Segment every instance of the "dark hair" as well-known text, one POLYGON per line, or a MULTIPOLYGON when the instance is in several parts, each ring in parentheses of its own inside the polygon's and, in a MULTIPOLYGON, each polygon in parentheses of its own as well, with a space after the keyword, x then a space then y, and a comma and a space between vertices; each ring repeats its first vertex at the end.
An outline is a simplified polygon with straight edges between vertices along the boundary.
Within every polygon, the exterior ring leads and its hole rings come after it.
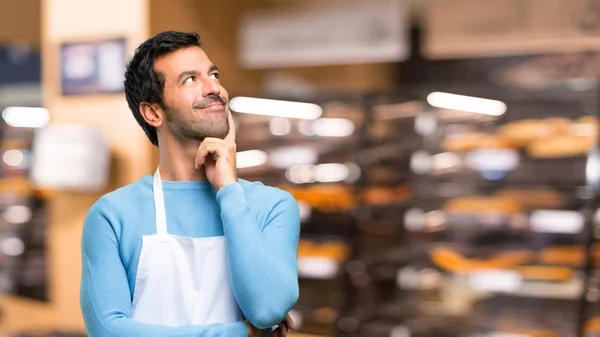
POLYGON ((154 68, 154 64, 156 60, 172 52, 185 48, 194 46, 201 47, 200 36, 194 32, 185 32, 167 31, 159 34, 149 39, 140 45, 126 67, 124 87, 126 99, 130 109, 139 125, 141 126, 148 138, 155 146, 158 146, 158 141, 156 128, 146 123, 140 112, 139 107, 142 102, 159 104, 164 109, 163 94, 164 84, 165 80, 163 74, 156 72, 154 68))

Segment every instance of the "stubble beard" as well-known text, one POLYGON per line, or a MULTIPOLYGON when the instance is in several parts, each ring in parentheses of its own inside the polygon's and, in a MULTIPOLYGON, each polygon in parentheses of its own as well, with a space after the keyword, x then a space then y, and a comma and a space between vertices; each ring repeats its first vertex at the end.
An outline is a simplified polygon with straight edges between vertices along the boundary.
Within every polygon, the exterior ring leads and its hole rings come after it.
POLYGON ((192 140, 201 142, 208 137, 224 139, 229 132, 230 128, 229 121, 227 117, 227 107, 222 110, 223 119, 213 120, 209 117, 205 118, 197 118, 198 114, 194 113, 190 119, 181 118, 182 114, 173 109, 169 108, 166 112, 168 125, 172 133, 182 140, 192 140))

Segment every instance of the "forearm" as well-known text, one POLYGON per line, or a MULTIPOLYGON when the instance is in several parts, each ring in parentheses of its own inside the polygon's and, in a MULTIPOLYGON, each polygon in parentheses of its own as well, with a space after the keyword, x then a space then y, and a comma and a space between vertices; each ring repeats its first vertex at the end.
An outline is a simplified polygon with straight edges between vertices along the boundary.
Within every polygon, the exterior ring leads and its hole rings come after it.
POLYGON ((243 313, 252 324, 260 328, 267 328, 280 323, 298 299, 298 285, 296 253, 298 236, 296 232, 297 220, 294 211, 288 212, 269 224, 268 233, 263 233, 261 224, 257 220, 246 199, 242 187, 238 184, 232 184, 219 191, 218 198, 221 208, 221 215, 228 247, 232 287, 243 313))
POLYGON ((131 310, 128 295, 118 288, 107 289, 104 285, 109 282, 98 283, 95 279, 88 277, 90 270, 89 266, 84 263, 83 273, 84 277, 82 283, 80 299, 82 312, 88 336, 95 337, 130 337, 134 336, 155 337, 162 337, 166 336, 175 337, 248 337, 247 328, 244 322, 238 322, 231 324, 197 325, 189 325, 176 327, 154 324, 142 323, 131 318, 130 314, 131 310), (116 296, 102 296, 111 292, 116 296))

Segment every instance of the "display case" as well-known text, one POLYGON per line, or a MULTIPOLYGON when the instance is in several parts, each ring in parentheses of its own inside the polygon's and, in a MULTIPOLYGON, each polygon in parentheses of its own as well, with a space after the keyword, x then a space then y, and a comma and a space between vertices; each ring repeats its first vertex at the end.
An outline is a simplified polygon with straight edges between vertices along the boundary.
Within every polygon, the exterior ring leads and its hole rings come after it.
MULTIPOLYGON (((363 148, 372 153, 389 145, 396 162, 379 157, 371 162, 362 160, 365 177, 373 176, 378 185, 392 190, 403 178, 409 192, 380 215, 380 211, 363 202, 358 208, 370 210, 357 214, 360 228, 379 228, 385 222, 384 238, 374 240, 376 249, 362 249, 359 258, 348 263, 356 266, 355 275, 361 274, 362 282, 354 282, 355 305, 348 318, 360 322, 349 329, 342 329, 343 336, 487 336, 500 333, 533 336, 580 336, 584 325, 593 326, 592 301, 595 286, 590 277, 592 268, 593 215, 597 205, 597 159, 594 155, 597 142, 599 92, 597 86, 534 91, 475 88, 455 84, 419 87, 412 101, 406 92, 377 94, 369 99, 369 116, 377 116, 383 110, 391 108, 399 118, 385 126, 391 130, 388 137, 378 137, 376 142, 364 141, 363 148), (379 170, 381 166, 390 167, 391 175, 379 170), (416 114, 406 112, 408 106, 415 106, 416 114)), ((378 118, 371 118, 366 129, 378 129, 378 118)), ((363 181, 364 190, 373 183, 363 181)))
POLYGON ((240 177, 289 190, 299 203, 302 219, 299 253, 300 299, 292 314, 303 333, 325 336, 461 337, 512 334, 534 336, 599 336, 598 319, 599 285, 594 244, 598 232, 598 187, 600 164, 597 148, 600 90, 588 82, 586 87, 556 87, 530 91, 484 86, 471 87, 458 84, 422 85, 395 91, 337 95, 329 94, 307 100, 324 108, 321 118, 312 121, 237 114, 239 126, 238 151, 260 150, 265 153, 263 164, 240 169, 240 177), (336 137, 333 124, 324 124, 336 119, 350 120, 352 126, 336 137))

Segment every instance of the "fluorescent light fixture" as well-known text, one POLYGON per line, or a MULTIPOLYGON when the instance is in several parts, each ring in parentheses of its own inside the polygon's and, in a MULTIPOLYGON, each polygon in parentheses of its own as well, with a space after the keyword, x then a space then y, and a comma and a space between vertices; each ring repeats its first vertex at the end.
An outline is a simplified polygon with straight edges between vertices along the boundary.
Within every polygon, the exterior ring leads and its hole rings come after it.
POLYGON ((523 282, 520 274, 517 271, 494 269, 486 270, 477 271, 469 275, 469 279, 468 280, 469 284, 473 289, 486 292, 500 292, 511 293, 517 291, 521 287, 523 282))
POLYGON ((7 238, 3 240, 0 244, 0 249, 2 253, 8 256, 17 256, 22 255, 25 249, 25 246, 22 240, 18 238, 12 237, 14 238, 7 238))
POLYGON ((283 169, 296 165, 307 165, 316 163, 318 159, 318 153, 316 149, 310 147, 298 146, 290 146, 286 147, 281 147, 273 149, 268 153, 268 161, 270 165, 276 168, 283 169))
POLYGON ((491 171, 496 172, 504 172, 514 170, 519 164, 519 153, 512 149, 477 149, 466 154, 466 163, 468 167, 476 171, 489 172, 491 171))
POLYGON ((350 170, 346 165, 339 163, 328 163, 326 164, 320 164, 316 166, 314 172, 316 181, 325 183, 330 182, 339 182, 343 181, 350 176, 350 170))
POLYGON ((238 113, 252 114, 299 119, 304 119, 313 120, 319 118, 322 114, 322 108, 318 105, 310 103, 276 100, 256 98, 246 97, 236 97, 231 99, 229 105, 232 110, 238 113))
POLYGON ((8 206, 5 210, 3 214, 4 220, 9 223, 16 224, 22 224, 30 221, 32 217, 32 211, 29 207, 22 205, 11 205, 13 206, 8 206))
POLYGON ((343 182, 349 179, 354 179, 353 175, 357 175, 353 171, 355 167, 340 163, 324 163, 326 164, 310 165, 295 165, 287 169, 285 173, 287 180, 295 184, 316 183, 314 182, 324 183, 343 182))
POLYGON ((404 227, 410 232, 419 232, 424 230, 427 224, 426 219, 426 213, 422 210, 418 208, 411 208, 405 212, 404 217, 404 227))
POLYGON ((506 112, 507 108, 506 104, 500 101, 461 95, 439 92, 433 92, 428 95, 427 102, 434 107, 453 110, 457 110, 494 116, 501 116, 506 112))
POLYGON ((325 257, 306 257, 302 256, 298 258, 298 272, 301 276, 305 278, 316 279, 329 279, 334 278, 337 274, 339 270, 339 266, 338 262, 333 259, 325 257))
POLYGON ((37 128, 43 127, 48 124, 49 120, 49 113, 47 109, 39 107, 6 107, 2 113, 2 117, 7 124, 12 127, 37 128))
POLYGON ((354 183, 358 181, 362 174, 362 171, 359 165, 356 164, 351 162, 348 162, 344 164, 348 169, 349 175, 344 179, 345 182, 350 183, 354 183))
POLYGON ((236 160, 237 168, 244 168, 260 166, 267 162, 267 155, 264 151, 258 150, 250 150, 246 151, 242 151, 236 153, 236 160))
POLYGON ((600 153, 596 150, 589 153, 586 165, 586 180, 589 185, 597 185, 600 181, 600 153))
POLYGON ((272 134, 276 136, 283 136, 289 134, 291 131, 291 123, 288 118, 279 117, 275 117, 271 119, 269 124, 269 128, 272 134))
POLYGON ((427 174, 432 170, 433 166, 433 156, 428 153, 428 152, 421 150, 415 152, 411 155, 410 162, 410 167, 412 171, 417 174, 427 174))
POLYGON ((311 137, 312 136, 316 136, 316 135, 312 127, 312 121, 311 121, 303 120, 305 121, 300 121, 297 125, 298 130, 302 135, 311 137))
POLYGON ((320 118, 313 121, 305 121, 299 124, 298 129, 301 134, 308 136, 331 137, 346 137, 352 135, 355 130, 355 124, 351 120, 344 118, 320 118))
POLYGON ((530 227, 532 231, 540 233, 569 234, 577 234, 583 230, 585 221, 584 217, 581 213, 576 211, 556 210, 537 210, 532 212, 530 219, 530 227))
POLYGON ((462 159, 458 154, 450 152, 443 152, 445 153, 440 153, 432 156, 432 169, 437 171, 438 170, 442 170, 451 169, 457 167, 462 164, 462 159))
POLYGON ((23 152, 15 149, 11 149, 13 150, 9 150, 4 153, 2 158, 5 164, 12 167, 17 167, 23 164, 24 160, 24 156, 23 152))
POLYGON ((314 171, 314 165, 296 165, 289 167, 286 171, 285 175, 287 180, 295 184, 299 184, 312 183, 316 182, 313 171, 314 171))

